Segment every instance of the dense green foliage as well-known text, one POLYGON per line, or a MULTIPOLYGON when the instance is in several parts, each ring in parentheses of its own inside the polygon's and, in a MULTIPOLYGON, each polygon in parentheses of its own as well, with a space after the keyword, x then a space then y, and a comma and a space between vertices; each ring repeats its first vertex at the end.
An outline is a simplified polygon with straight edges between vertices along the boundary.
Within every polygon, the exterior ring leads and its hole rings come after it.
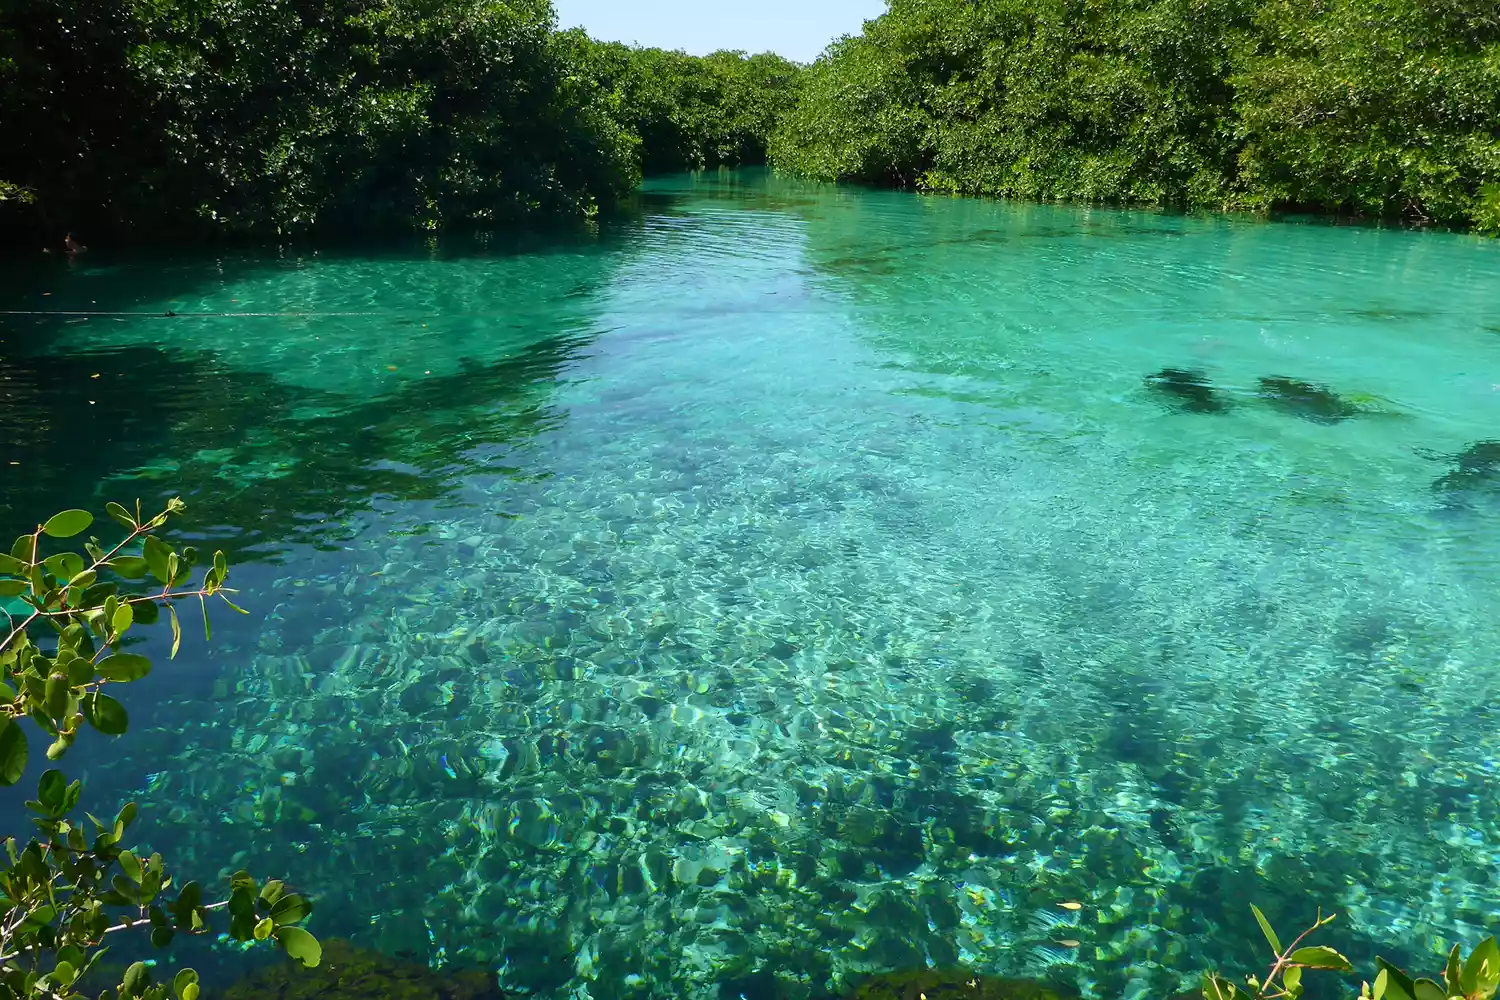
POLYGON ((1500 10, 1489 0, 892 0, 889 11, 858 36, 840 41, 808 71, 803 96, 772 141, 772 158, 779 166, 822 179, 892 183, 967 194, 1245 208, 1303 207, 1500 228, 1500 10))
POLYGON ((638 182, 642 168, 662 171, 761 160, 776 116, 789 104, 796 67, 776 57, 720 53, 706 58, 592 42, 578 32, 558 33, 550 0, 306 0, 275 5, 251 0, 0 0, 0 223, 23 221, 49 235, 125 230, 147 235, 223 233, 266 235, 491 227, 529 218, 585 218, 614 203, 638 182))
MULTIPOLYGON (((196 587, 190 586, 198 556, 193 548, 175 549, 154 533, 184 507, 177 499, 151 518, 112 503, 106 509, 126 533, 108 548, 91 536, 80 553, 56 543, 77 537, 93 525, 93 516, 82 510, 63 511, 17 539, 8 553, 0 553, 0 785, 16 785, 28 769, 31 730, 50 739, 46 759, 60 760, 85 730, 116 737, 128 730, 128 711, 109 691, 149 675, 153 665, 146 656, 125 650, 145 627, 165 618, 172 626, 174 656, 182 637, 177 604, 192 600, 199 605, 206 637, 209 633, 208 600, 220 600, 236 610, 225 587, 229 569, 223 552, 216 552, 196 587)), ((227 900, 208 902, 200 882, 178 885, 161 856, 127 848, 124 837, 138 810, 128 802, 112 820, 77 817, 83 786, 51 768, 40 777, 36 798, 26 803, 39 833, 25 845, 7 838, 0 891, 0 1000, 79 1000, 111 934, 139 929, 158 947, 167 947, 178 933, 209 934, 214 911, 228 910, 228 936, 243 942, 272 940, 303 965, 317 966, 321 944, 302 926, 311 904, 274 879, 261 886, 245 871, 231 876, 227 900)), ((153 982, 148 964, 137 961, 124 968, 114 988, 99 994, 105 1000, 166 1000, 168 984, 153 982)), ((183 968, 174 975, 169 992, 179 1000, 197 1000, 200 989, 195 971, 183 968)))
POLYGON ((641 141, 641 166, 648 173, 765 162, 770 132, 796 101, 799 67, 771 53, 752 56, 737 52, 719 52, 703 58, 678 52, 591 41, 580 32, 571 32, 577 59, 592 82, 604 95, 611 116, 641 141))
POLYGON ((0 177, 36 192, 38 207, 67 228, 151 226, 271 234, 497 223, 534 215, 586 215, 630 188, 636 180, 629 140, 606 116, 563 57, 548 0, 308 0, 280 5, 241 0, 133 0, 127 3, 4 0, 1 108, 11 137, 0 154, 0 177))

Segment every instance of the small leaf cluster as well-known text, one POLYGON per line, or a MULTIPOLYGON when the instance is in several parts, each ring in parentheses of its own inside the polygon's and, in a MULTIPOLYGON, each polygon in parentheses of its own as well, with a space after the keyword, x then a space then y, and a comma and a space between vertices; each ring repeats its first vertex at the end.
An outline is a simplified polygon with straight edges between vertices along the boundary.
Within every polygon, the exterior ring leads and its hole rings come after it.
MULTIPOLYGON (((213 554, 196 586, 191 583, 200 558, 192 548, 176 549, 155 533, 185 506, 175 499, 152 518, 111 503, 106 510, 126 534, 109 548, 91 535, 78 551, 47 552, 58 541, 80 537, 95 521, 86 510, 65 510, 16 540, 8 554, 0 554, 0 597, 21 603, 21 614, 3 613, 0 635, 0 784, 13 785, 24 775, 29 757, 27 728, 33 725, 52 740, 46 757, 59 760, 86 728, 117 737, 129 728, 126 709, 104 690, 148 675, 150 659, 124 649, 139 627, 169 620, 174 657, 182 641, 178 602, 197 600, 206 637, 210 636, 207 601, 218 598, 238 611, 227 591, 228 563, 222 551, 213 554)), ((169 946, 177 934, 209 934, 216 911, 228 911, 228 936, 244 942, 271 940, 304 966, 317 965, 322 947, 302 925, 311 913, 311 903, 276 880, 260 885, 245 871, 230 877, 228 898, 209 902, 199 881, 180 882, 161 855, 131 848, 124 840, 139 808, 128 802, 111 821, 78 811, 84 785, 51 768, 41 775, 35 798, 25 803, 39 832, 24 846, 14 838, 5 841, 0 887, 0 1000, 72 1000, 108 949, 102 945, 111 933, 139 930, 159 949, 169 946)), ((181 969, 170 983, 154 983, 147 963, 130 964, 106 1000, 197 1000, 200 990, 196 972, 181 969)))
POLYGON ((229 571, 224 553, 216 552, 198 587, 185 590, 200 556, 191 546, 177 551, 153 533, 184 506, 174 499, 163 512, 149 519, 111 503, 107 512, 127 530, 126 536, 107 551, 96 536, 83 543, 84 554, 69 550, 44 555, 44 540, 74 538, 90 528, 94 516, 83 510, 63 511, 15 541, 8 554, 0 552, 0 598, 19 598, 28 610, 19 617, 6 612, 0 622, 5 641, 0 646, 0 784, 11 785, 20 779, 29 758, 28 740, 19 720, 29 717, 52 741, 45 752, 49 760, 61 759, 85 724, 106 735, 121 736, 129 725, 124 705, 106 692, 107 686, 135 681, 149 674, 152 665, 146 657, 122 650, 134 626, 154 624, 165 613, 172 627, 174 657, 181 643, 181 625, 176 603, 195 598, 199 604, 206 638, 211 635, 206 600, 214 596, 239 611, 223 588, 229 571), (51 628, 55 645, 47 651, 31 637, 32 626, 51 628), (156 581, 145 593, 127 594, 121 589, 149 579, 156 581))
MULTIPOLYGON (((1316 922, 1285 947, 1261 909, 1251 905, 1252 912, 1273 953, 1273 961, 1265 976, 1246 976, 1244 986, 1213 972, 1203 976, 1202 995, 1205 1000, 1298 1000, 1304 992, 1303 970, 1321 970, 1346 973, 1354 971, 1349 960, 1331 947, 1303 944, 1312 934, 1331 923, 1335 917, 1318 914, 1316 922)), ((1500 944, 1490 936, 1465 957, 1457 943, 1451 948, 1441 979, 1414 978, 1383 958, 1376 957, 1377 971, 1373 981, 1361 983, 1360 1000, 1492 1000, 1500 986, 1500 944)))
POLYGON ((1500 986, 1500 945, 1493 936, 1477 946, 1467 957, 1463 956, 1459 945, 1455 944, 1449 954, 1441 980, 1422 978, 1413 979, 1401 969, 1381 958, 1377 958, 1378 971, 1373 983, 1362 984, 1361 1000, 1491 1000, 1500 986))

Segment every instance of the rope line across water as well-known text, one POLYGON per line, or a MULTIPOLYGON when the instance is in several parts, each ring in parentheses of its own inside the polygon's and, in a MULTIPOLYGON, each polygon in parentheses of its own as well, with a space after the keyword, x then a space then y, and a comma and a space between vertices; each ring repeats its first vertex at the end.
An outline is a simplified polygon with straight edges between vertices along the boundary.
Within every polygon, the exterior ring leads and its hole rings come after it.
POLYGON ((52 310, 0 310, 1 316, 86 317, 169 318, 240 318, 263 317, 308 318, 341 317, 373 317, 393 314, 378 312, 179 312, 173 311, 155 312, 66 311, 52 310))

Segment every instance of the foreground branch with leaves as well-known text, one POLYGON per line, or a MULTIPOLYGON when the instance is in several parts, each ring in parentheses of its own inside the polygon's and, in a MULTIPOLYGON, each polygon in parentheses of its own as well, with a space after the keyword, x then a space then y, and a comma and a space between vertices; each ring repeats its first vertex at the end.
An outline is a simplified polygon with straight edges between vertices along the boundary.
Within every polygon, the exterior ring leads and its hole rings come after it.
MULTIPOLYGON (((208 601, 219 600, 240 613, 225 585, 229 569, 223 552, 215 552, 196 586, 192 582, 200 558, 192 546, 177 550, 154 534, 185 506, 177 498, 151 518, 112 503, 105 509, 126 534, 108 548, 95 536, 82 543, 83 555, 55 543, 79 537, 95 523, 86 510, 65 510, 16 540, 8 554, 0 553, 0 598, 9 603, 0 617, 0 784, 13 785, 23 778, 31 754, 26 719, 51 740, 45 754, 52 762, 61 759, 86 727, 116 737, 128 729, 127 709, 105 689, 144 678, 153 666, 146 656, 124 650, 140 628, 158 623, 164 612, 171 627, 174 658, 182 642, 179 603, 197 601, 206 638, 211 636, 208 601)), ((40 832, 23 847, 14 837, 5 841, 6 866, 0 877, 0 1000, 73 1000, 106 950, 108 935, 147 927, 152 945, 166 948, 177 934, 209 933, 214 912, 228 910, 228 936, 242 942, 272 940, 304 966, 318 965, 322 946, 302 925, 312 910, 309 902, 276 880, 260 885, 245 871, 230 876, 227 898, 209 902, 199 881, 179 883, 160 855, 129 849, 124 840, 138 808, 128 802, 112 820, 76 816, 83 785, 50 768, 40 777, 36 798, 26 803, 40 832)), ((191 968, 178 971, 170 984, 154 983, 147 963, 130 963, 114 988, 98 994, 105 999, 196 1000, 200 992, 198 976, 191 968)))
MULTIPOLYGON (((1330 946, 1304 944, 1313 934, 1332 923, 1335 916, 1318 913, 1315 922, 1284 948, 1277 933, 1258 906, 1250 906, 1254 916, 1272 950, 1273 960, 1265 976, 1247 975, 1244 986, 1213 972, 1203 977, 1202 995, 1205 1000, 1299 1000, 1304 991, 1302 976, 1305 969, 1349 973, 1354 970, 1348 959, 1330 946)), ((1377 972, 1373 980, 1361 983, 1360 1000, 1492 1000, 1500 986, 1500 944, 1490 936, 1465 957, 1457 943, 1450 950, 1442 979, 1414 978, 1384 958, 1376 958, 1377 972)))

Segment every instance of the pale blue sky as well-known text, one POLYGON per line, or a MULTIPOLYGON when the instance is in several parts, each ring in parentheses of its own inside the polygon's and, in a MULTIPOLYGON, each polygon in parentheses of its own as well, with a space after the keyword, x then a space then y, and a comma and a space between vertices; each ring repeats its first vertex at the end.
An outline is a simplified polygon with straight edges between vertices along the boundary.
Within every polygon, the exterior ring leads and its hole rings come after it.
POLYGON ((883 13, 885 0, 714 0, 554 0, 562 28, 581 26, 598 39, 684 50, 693 54, 706 54, 717 49, 741 49, 751 52, 772 51, 801 62, 811 62, 829 42, 842 35, 860 32, 863 21, 883 13))

